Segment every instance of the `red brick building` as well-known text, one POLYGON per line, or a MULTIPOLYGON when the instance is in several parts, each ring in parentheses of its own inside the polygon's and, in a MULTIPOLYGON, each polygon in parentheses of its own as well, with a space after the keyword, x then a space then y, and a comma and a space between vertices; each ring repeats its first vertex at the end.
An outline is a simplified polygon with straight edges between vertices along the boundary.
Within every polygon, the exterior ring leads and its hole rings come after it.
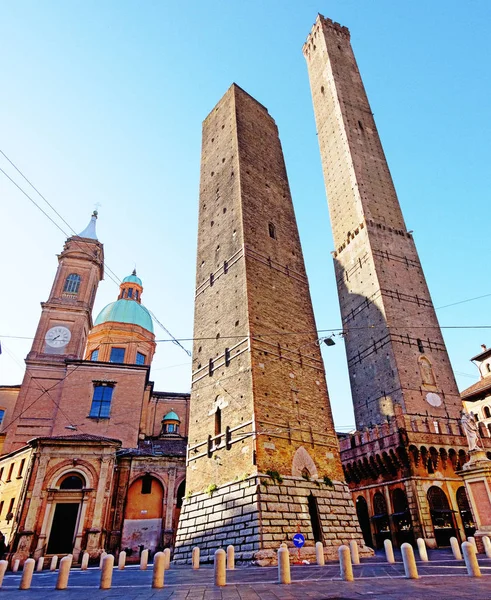
POLYGON ((0 529, 8 535, 12 557, 21 559, 72 553, 77 561, 84 550, 95 559, 104 548, 115 553, 124 548, 136 560, 141 546, 151 550, 173 546, 184 489, 186 436, 188 423, 189 395, 154 391, 149 376, 156 345, 151 316, 141 302, 143 286, 135 271, 122 281, 117 300, 103 309, 93 324, 92 311, 98 284, 103 275, 103 246, 96 238, 94 214, 89 225, 80 235, 69 238, 58 258, 59 264, 49 298, 42 305, 42 312, 31 350, 26 359, 26 373, 20 389, 2 388, 2 399, 8 400, 2 426, 3 452, 0 458, 0 472, 6 474, 0 497, 0 529))

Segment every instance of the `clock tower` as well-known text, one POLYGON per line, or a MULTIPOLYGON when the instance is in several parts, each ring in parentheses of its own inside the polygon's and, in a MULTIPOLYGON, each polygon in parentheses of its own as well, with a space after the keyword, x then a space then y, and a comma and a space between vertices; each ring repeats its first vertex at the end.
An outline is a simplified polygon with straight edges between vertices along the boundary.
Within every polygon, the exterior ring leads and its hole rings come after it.
POLYGON ((58 268, 48 300, 41 303, 42 312, 31 349, 26 359, 26 371, 11 423, 8 429, 3 452, 10 452, 22 446, 30 439, 34 437, 51 435, 61 393, 61 384, 66 374, 66 359, 83 359, 88 332, 92 326, 92 310, 99 281, 103 278, 103 246, 96 238, 96 227, 97 213, 95 210, 88 225, 80 234, 68 238, 61 253, 58 257, 58 268))

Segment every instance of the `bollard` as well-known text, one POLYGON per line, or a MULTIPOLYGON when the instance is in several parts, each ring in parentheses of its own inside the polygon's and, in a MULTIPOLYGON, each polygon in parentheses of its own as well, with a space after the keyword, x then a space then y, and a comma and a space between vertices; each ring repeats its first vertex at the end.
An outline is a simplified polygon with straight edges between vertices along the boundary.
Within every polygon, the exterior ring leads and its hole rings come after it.
POLYGON ((58 560, 58 556, 56 555, 54 555, 51 560, 50 565, 50 571, 55 571, 57 567, 58 560))
POLYGON ((121 551, 118 558, 118 569, 120 570, 124 570, 125 566, 126 558, 126 553, 125 551, 121 551))
POLYGON ((401 546, 401 550, 404 567, 406 578, 415 579, 419 579, 414 553, 412 546, 408 543, 403 543, 401 546))
POLYGON ((28 558, 24 564, 23 571, 19 587, 20 590, 26 590, 30 589, 31 583, 36 562, 33 558, 28 558))
POLYGON ((396 562, 395 561, 392 543, 390 539, 386 539, 385 541, 384 539, 384 546, 386 557, 387 562, 392 564, 396 562))
POLYGON ((88 552, 85 552, 83 555, 81 565, 81 570, 85 570, 88 568, 89 558, 90 558, 88 552))
POLYGON ((324 566, 325 564, 324 550, 322 542, 319 541, 315 543, 316 559, 317 565, 324 566))
POLYGON ((462 560, 462 554, 459 545, 458 541, 455 537, 451 537, 450 540, 451 548, 455 559, 458 560, 462 560))
POLYGON ((481 573, 478 562, 474 546, 471 542, 462 542, 462 551, 468 575, 471 577, 481 577, 481 573))
POLYGON ((195 569, 199 569, 200 565, 200 551, 199 547, 194 547, 192 551, 192 568, 195 569))
POLYGON ((279 549, 277 554, 278 558, 278 583, 283 584, 291 584, 290 566, 290 562, 289 551, 282 544, 279 549))
POLYGON ((470 536, 467 539, 467 541, 473 545, 475 550, 476 554, 478 554, 478 551, 476 542, 474 537, 470 536))
POLYGON ((215 586, 226 586, 226 554, 223 549, 219 549, 215 552, 214 559, 214 574, 215 586))
POLYGON ((420 560, 424 562, 429 562, 426 546, 424 539, 418 537, 417 541, 417 545, 420 558, 420 560))
POLYGON ((2 586, 5 573, 7 569, 8 565, 8 561, 4 560, 1 560, 0 563, 0 587, 2 586))
POLYGON ((106 556, 107 556, 106 550, 105 552, 104 549, 100 556, 99 569, 102 569, 103 561, 105 557, 106 556))
POLYGON ((230 570, 234 570, 235 568, 235 552, 234 547, 233 545, 229 545, 226 552, 227 556, 227 569, 230 570))
POLYGON ((487 536, 483 536, 482 540, 483 542, 485 553, 487 558, 491 558, 491 541, 489 537, 487 536))
POLYGON ((144 549, 141 553, 140 564, 140 570, 146 570, 148 565, 148 555, 149 551, 148 549, 144 549))
POLYGON ((165 570, 169 570, 170 568, 171 556, 171 552, 169 548, 165 548, 163 552, 164 558, 164 568, 165 570))
POLYGON ((103 559, 102 566, 100 582, 100 589, 110 589, 111 587, 113 572, 114 560, 114 556, 111 554, 106 554, 103 559))
POLYGON ((39 572, 43 570, 44 564, 44 557, 42 556, 38 558, 38 559, 36 567, 36 571, 39 572))
POLYGON ((345 545, 341 545, 338 549, 338 553, 340 566, 340 575, 342 580, 349 581, 354 581, 350 551, 349 547, 345 545))
POLYGON ((166 567, 166 557, 164 552, 157 552, 154 557, 153 565, 152 588, 160 589, 164 587, 164 578, 166 567))
POLYGON ((18 559, 17 558, 14 562, 12 569, 12 572, 18 572, 18 571, 20 564, 20 560, 18 559))
POLYGON ((359 551, 357 542, 355 540, 351 540, 349 546, 352 560, 352 564, 356 564, 356 565, 360 564, 359 551))
POLYGON ((60 563, 59 568, 58 576, 56 584, 55 589, 60 590, 66 589, 68 585, 68 581, 69 577, 72 560, 71 554, 61 559, 60 563))

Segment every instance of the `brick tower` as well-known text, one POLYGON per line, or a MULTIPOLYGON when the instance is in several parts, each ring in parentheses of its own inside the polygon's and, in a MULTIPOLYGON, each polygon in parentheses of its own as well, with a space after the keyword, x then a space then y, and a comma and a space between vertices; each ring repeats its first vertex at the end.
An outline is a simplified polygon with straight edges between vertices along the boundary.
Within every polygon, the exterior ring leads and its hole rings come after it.
POLYGON ((103 276, 103 246, 97 239, 95 230, 97 215, 95 211, 87 228, 81 233, 67 239, 62 252, 58 257, 58 268, 48 300, 42 303, 42 311, 31 349, 26 358, 26 370, 21 389, 7 434, 3 451, 7 453, 23 446, 33 437, 53 435, 53 429, 61 398, 62 388, 60 384, 66 376, 66 359, 83 359, 88 332, 92 326, 91 314, 98 285, 103 276))
POLYGON ((454 419, 460 417, 461 401, 433 305, 411 233, 407 230, 373 117, 351 46, 349 30, 319 15, 303 49, 308 68, 335 248, 333 252, 357 428, 384 423, 393 414, 397 403, 405 414, 454 419))
POLYGON ((441 332, 412 236, 407 230, 352 49, 348 29, 319 15, 303 49, 308 67, 335 247, 334 259, 355 414, 358 431, 342 437, 340 445, 343 468, 356 506, 358 519, 366 544, 382 549, 385 538, 397 545, 423 537, 428 547, 447 546, 451 537, 464 539, 474 532, 467 495, 459 471, 469 458, 467 443, 459 422, 462 406, 441 332))
POLYGON ((307 537, 307 552, 313 552, 314 541, 323 541, 326 547, 362 537, 352 520, 354 509, 343 477, 301 248, 278 131, 267 109, 234 83, 203 123, 192 385, 187 464, 187 494, 180 520, 175 559, 188 561, 193 544, 201 547, 203 560, 211 559, 216 548, 232 543, 241 558, 268 562, 274 558, 274 551, 283 540, 292 545, 293 535, 299 530, 307 537))

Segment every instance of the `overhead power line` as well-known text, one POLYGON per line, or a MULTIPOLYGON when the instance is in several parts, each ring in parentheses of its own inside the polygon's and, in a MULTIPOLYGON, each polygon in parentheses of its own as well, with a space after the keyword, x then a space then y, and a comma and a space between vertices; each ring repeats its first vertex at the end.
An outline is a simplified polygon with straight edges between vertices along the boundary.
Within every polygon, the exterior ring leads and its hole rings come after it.
MULTIPOLYGON (((12 166, 31 187, 67 226, 73 233, 76 237, 77 235, 74 229, 62 216, 38 189, 34 185, 15 164, 5 153, 1 148, 0 152, 12 166)), ((8 180, 42 212, 67 238, 72 236, 65 231, 25 190, 0 167, 0 170, 8 180)), ((170 337, 172 342, 179 346, 190 357, 191 353, 179 343, 179 342, 151 311, 149 311, 156 322, 170 337)), ((119 287, 122 279, 114 272, 104 260, 104 268, 108 275, 109 279, 119 287)), ((80 244, 73 240, 82 250, 86 254, 80 244)))

